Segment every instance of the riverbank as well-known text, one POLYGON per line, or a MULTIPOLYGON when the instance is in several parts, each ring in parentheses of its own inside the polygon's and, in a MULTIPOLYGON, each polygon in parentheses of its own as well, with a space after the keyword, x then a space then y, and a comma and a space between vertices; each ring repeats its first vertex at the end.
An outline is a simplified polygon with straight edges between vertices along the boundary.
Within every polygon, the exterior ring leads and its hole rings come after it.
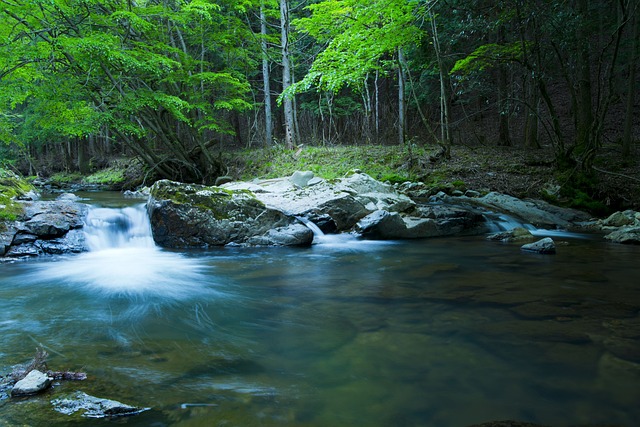
MULTIPOLYGON (((226 174, 230 179, 247 181, 288 176, 299 170, 311 170, 317 176, 329 179, 343 177, 353 170, 359 170, 382 182, 399 183, 408 181, 424 183, 435 195, 438 191, 473 190, 483 193, 494 191, 520 198, 542 199, 554 204, 588 211, 594 216, 605 217, 615 211, 629 209, 640 210, 640 162, 637 156, 624 159, 614 150, 603 151, 596 162, 596 169, 591 176, 585 176, 576 169, 559 172, 555 168, 553 151, 548 148, 529 150, 518 147, 501 147, 456 145, 452 147, 452 157, 448 159, 439 158, 439 147, 410 144, 404 146, 390 145, 316 146, 302 146, 292 151, 281 146, 226 151, 222 156, 226 166, 226 174)), ((133 190, 142 185, 149 186, 157 179, 133 160, 119 159, 112 162, 108 168, 94 171, 88 176, 60 173, 35 181, 46 189, 55 190, 70 189, 133 190)))

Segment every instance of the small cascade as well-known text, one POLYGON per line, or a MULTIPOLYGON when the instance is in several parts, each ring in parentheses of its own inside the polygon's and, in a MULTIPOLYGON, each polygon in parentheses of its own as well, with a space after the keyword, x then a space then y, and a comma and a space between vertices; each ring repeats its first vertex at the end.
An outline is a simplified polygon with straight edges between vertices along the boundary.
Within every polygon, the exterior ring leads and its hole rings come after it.
POLYGON ((147 213, 144 204, 118 209, 97 207, 90 210, 87 216, 84 231, 88 247, 92 251, 96 251, 108 249, 131 247, 142 248, 151 248, 155 246, 147 213))
POLYGON ((131 207, 115 208, 91 207, 85 220, 84 233, 89 252, 48 265, 39 272, 39 277, 44 277, 54 282, 64 283, 87 291, 110 295, 128 296, 134 298, 149 297, 172 300, 184 299, 212 292, 210 281, 205 280, 203 273, 206 266, 198 260, 176 253, 164 251, 155 245, 145 204, 131 207))
POLYGON ((295 217, 314 233, 314 240, 318 240, 326 236, 324 232, 314 223, 305 217, 299 216, 295 217))
POLYGON ((505 231, 509 231, 515 228, 523 228, 529 231, 533 235, 537 237, 556 237, 571 238, 586 239, 591 237, 588 235, 559 229, 553 230, 538 228, 528 223, 505 214, 491 213, 485 213, 484 215, 490 233, 495 233, 505 231))

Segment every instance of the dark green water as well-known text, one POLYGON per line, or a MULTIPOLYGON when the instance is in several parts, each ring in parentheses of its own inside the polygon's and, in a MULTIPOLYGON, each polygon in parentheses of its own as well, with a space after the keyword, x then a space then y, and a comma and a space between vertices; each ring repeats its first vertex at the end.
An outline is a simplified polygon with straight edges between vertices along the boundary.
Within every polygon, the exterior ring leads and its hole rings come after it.
POLYGON ((44 395, 24 400, 0 398, 0 426, 33 425, 228 426, 419 426, 456 427, 500 419, 514 419, 556 426, 597 425, 637 426, 640 419, 640 323, 639 248, 608 244, 599 239, 554 238, 567 241, 553 257, 521 253, 518 246, 487 242, 482 236, 401 242, 372 242, 330 238, 308 249, 223 249, 186 253, 167 252, 142 245, 68 257, 0 265, 0 359, 6 373, 12 365, 28 361, 38 344, 48 349, 50 369, 87 372, 86 382, 61 382, 44 395), (49 402, 59 394, 76 390, 152 409, 139 415, 115 420, 98 420, 58 414, 49 402))

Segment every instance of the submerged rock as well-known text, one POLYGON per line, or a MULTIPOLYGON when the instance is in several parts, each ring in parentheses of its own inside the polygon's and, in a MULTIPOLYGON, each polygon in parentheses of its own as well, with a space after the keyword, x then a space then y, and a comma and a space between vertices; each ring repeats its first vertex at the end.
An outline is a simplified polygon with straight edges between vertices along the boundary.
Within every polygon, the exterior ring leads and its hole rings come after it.
POLYGON ((534 238, 530 231, 522 227, 516 227, 512 229, 505 231, 490 234, 487 238, 487 240, 499 241, 504 242, 512 242, 526 240, 530 240, 534 238))
POLYGON ((155 183, 151 189, 148 207, 154 240, 160 246, 174 248, 205 248, 210 246, 239 245, 290 246, 310 245, 313 239, 313 232, 304 226, 293 216, 276 209, 265 206, 252 192, 244 190, 234 190, 162 180, 155 183))
POLYGON ((15 397, 36 394, 48 388, 51 383, 51 378, 45 373, 35 369, 30 372, 22 379, 17 382, 16 383, 11 391, 11 396, 15 397))
POLYGON ((92 418, 99 418, 134 415, 151 409, 132 406, 113 400, 95 397, 87 394, 81 391, 76 391, 75 393, 50 401, 56 411, 66 415, 70 415, 83 410, 82 416, 92 418))

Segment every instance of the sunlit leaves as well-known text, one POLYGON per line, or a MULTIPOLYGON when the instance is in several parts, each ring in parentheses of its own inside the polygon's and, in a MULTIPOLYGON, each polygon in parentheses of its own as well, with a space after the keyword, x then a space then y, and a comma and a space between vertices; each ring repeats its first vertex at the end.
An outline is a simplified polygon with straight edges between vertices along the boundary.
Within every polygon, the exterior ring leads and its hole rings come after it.
POLYGON ((321 90, 337 93, 345 85, 359 91, 368 74, 377 69, 383 69, 386 64, 382 59, 392 54, 400 47, 418 43, 420 38, 420 31, 414 24, 415 19, 414 12, 415 2, 404 0, 327 0, 307 7, 313 14, 309 17, 294 21, 294 25, 300 30, 310 34, 320 42, 326 43, 326 47, 316 58, 307 76, 291 88, 289 94, 308 90, 315 87, 321 90))

